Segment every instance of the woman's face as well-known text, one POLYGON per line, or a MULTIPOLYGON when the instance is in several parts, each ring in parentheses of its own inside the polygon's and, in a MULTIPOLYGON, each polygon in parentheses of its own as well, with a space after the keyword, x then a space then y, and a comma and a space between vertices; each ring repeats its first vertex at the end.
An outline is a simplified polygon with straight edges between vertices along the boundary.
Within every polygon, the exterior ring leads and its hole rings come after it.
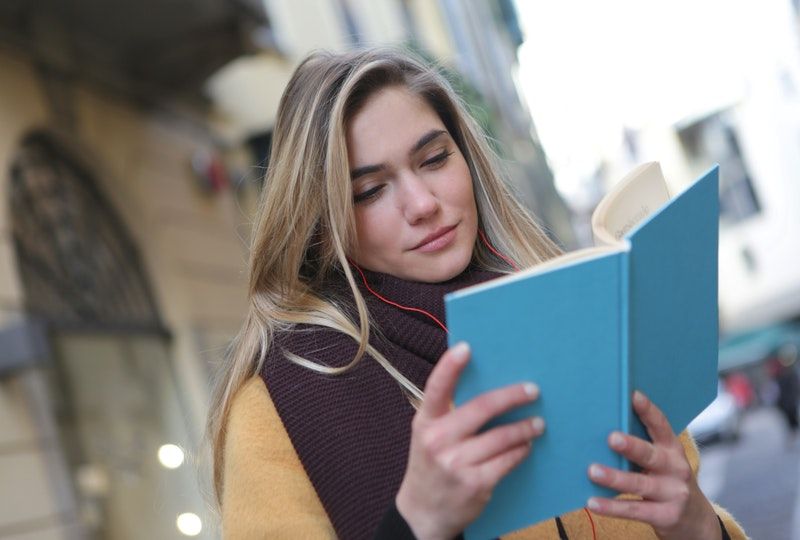
POLYGON ((441 282, 456 276, 466 268, 471 258, 477 232, 477 212, 469 169, 462 154, 439 117, 427 103, 402 87, 397 86, 384 89, 372 95, 347 125, 347 143, 354 198, 354 208, 358 247, 350 255, 359 266, 408 280, 424 282, 441 282))

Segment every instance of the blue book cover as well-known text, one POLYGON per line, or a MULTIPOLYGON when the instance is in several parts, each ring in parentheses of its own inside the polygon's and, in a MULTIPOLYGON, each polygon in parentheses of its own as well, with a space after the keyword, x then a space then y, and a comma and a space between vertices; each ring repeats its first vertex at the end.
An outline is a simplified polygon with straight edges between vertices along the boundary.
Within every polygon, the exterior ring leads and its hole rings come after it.
POLYGON ((636 202, 656 179, 666 186, 657 164, 649 164, 625 178, 625 191, 608 195, 625 201, 625 211, 615 208, 607 211, 619 222, 626 222, 624 233, 617 231, 608 245, 570 254, 537 267, 445 296, 449 343, 468 341, 473 354, 459 381, 454 398, 457 406, 486 391, 522 381, 536 382, 542 391, 539 400, 500 417, 486 427, 537 415, 544 417, 548 428, 534 443, 530 456, 498 484, 483 514, 464 532, 468 539, 489 539, 583 507, 589 497, 616 495, 588 480, 587 467, 594 462, 629 470, 631 464, 609 449, 606 438, 616 429, 647 438, 644 429, 630 406, 633 389, 643 390, 665 413, 677 434, 716 397, 718 332, 717 291, 718 199, 718 167, 713 168, 678 195, 652 208, 636 202))

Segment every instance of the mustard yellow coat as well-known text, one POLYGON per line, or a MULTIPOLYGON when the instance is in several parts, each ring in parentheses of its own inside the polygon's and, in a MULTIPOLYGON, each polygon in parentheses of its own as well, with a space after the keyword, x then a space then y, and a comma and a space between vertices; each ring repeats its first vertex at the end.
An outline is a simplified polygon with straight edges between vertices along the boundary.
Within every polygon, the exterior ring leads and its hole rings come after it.
MULTIPOLYGON (((224 539, 319 539, 336 538, 335 532, 315 491, 292 445, 263 381, 257 376, 246 383, 234 398, 228 422, 224 455, 222 507, 222 529, 224 539)), ((597 539, 657 539, 652 527, 638 522, 604 517, 592 513, 597 539)), ((591 525, 584 510, 577 510, 561 517, 570 540, 592 539, 591 525)), ((548 520, 503 537, 510 540, 559 540, 554 520, 548 520)), ((733 540, 746 540, 747 536, 735 520, 724 509, 714 506, 733 540)), ((699 455, 696 445, 687 433, 680 435, 689 461, 696 475, 699 465, 699 455)))

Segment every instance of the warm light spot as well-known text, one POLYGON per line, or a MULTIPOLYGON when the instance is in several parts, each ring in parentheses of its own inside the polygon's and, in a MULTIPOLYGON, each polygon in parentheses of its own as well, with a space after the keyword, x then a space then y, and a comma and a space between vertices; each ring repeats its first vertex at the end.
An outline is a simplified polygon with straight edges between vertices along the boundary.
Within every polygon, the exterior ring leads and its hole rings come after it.
POLYGON ((185 456, 183 450, 179 447, 173 444, 165 444, 160 447, 158 451, 158 459, 163 466, 170 469, 174 469, 180 466, 184 461, 185 456))
POLYGON ((179 531, 186 536, 196 536, 202 531, 202 523, 200 517, 193 513, 184 513, 177 516, 176 524, 179 531))

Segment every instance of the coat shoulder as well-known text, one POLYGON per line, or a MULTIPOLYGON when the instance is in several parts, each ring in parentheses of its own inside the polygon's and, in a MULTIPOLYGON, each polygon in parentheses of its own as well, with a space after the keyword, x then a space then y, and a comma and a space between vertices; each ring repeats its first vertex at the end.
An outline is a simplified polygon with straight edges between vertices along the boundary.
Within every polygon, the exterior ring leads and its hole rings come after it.
POLYGON ((222 525, 224 538, 264 538, 281 537, 334 538, 335 534, 325 511, 294 449, 264 382, 260 377, 253 377, 244 384, 234 397, 227 421, 224 452, 222 499, 222 525))

